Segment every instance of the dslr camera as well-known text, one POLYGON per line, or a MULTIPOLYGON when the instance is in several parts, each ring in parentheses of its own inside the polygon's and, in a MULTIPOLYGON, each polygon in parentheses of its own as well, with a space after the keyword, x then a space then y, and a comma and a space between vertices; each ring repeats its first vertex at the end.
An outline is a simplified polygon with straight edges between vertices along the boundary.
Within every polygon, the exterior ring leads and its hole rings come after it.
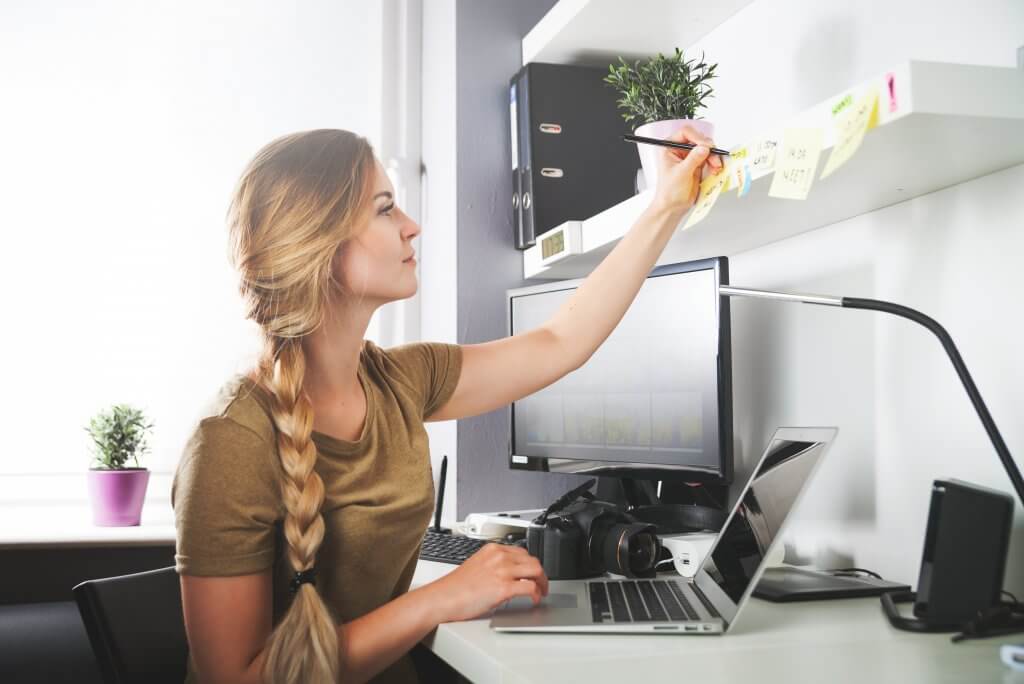
POLYGON ((574 579, 598 576, 608 572, 629 577, 655 577, 655 567, 661 555, 661 544, 654 525, 640 521, 614 504, 593 500, 593 495, 586 490, 592 484, 592 480, 557 500, 527 529, 527 551, 541 561, 545 573, 549 579, 574 579), (582 496, 585 501, 575 501, 582 496))

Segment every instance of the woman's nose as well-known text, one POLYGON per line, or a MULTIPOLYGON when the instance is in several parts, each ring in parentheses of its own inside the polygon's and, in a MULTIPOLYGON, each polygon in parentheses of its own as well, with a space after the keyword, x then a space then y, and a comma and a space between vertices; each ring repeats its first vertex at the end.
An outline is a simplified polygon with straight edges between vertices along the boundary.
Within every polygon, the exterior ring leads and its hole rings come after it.
POLYGON ((412 219, 406 215, 406 224, 403 228, 403 237, 407 240, 411 240, 420 234, 421 230, 420 226, 412 219))

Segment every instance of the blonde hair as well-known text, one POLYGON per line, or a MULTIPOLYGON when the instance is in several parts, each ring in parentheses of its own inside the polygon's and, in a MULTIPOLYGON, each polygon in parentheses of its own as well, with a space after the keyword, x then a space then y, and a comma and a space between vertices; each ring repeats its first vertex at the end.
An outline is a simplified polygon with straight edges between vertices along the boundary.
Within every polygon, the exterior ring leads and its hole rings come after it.
MULTIPOLYGON (((247 317, 259 324, 264 342, 257 368, 257 381, 272 396, 271 413, 276 429, 276 444, 284 476, 281 486, 285 512, 283 531, 287 547, 284 553, 294 573, 312 569, 325 532, 321 510, 325 486, 314 468, 318 452, 312 442, 313 408, 303 388, 306 361, 301 338, 317 329, 323 321, 329 296, 342 290, 332 276, 334 259, 342 245, 354 234, 359 216, 370 206, 375 161, 371 146, 364 138, 343 130, 313 130, 280 137, 262 148, 246 167, 233 194, 228 216, 233 263, 240 275, 240 290, 246 302, 247 317)), ((303 583, 267 641, 264 678, 272 682, 335 682, 340 670, 338 636, 333 618, 313 584, 303 583)))

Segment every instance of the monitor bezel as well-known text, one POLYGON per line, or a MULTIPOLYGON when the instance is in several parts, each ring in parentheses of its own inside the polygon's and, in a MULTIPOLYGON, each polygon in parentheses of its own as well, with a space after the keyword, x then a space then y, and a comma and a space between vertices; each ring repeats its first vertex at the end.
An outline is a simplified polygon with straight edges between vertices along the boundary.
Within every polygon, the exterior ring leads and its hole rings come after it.
MULTIPOLYGON (((719 457, 716 467, 680 466, 620 461, 593 461, 565 458, 530 456, 515 453, 515 419, 514 402, 506 407, 508 422, 508 452, 510 469, 559 473, 731 485, 734 470, 731 374, 731 321, 729 297, 718 295, 718 322, 719 320, 717 367, 718 377, 719 457)), ((653 269, 646 278, 653 278, 691 272, 709 270, 714 274, 716 288, 729 283, 727 257, 713 257, 704 259, 666 264, 653 269)), ((506 290, 506 332, 508 336, 515 334, 512 319, 513 300, 518 297, 547 292, 577 289, 586 279, 571 279, 506 290)))

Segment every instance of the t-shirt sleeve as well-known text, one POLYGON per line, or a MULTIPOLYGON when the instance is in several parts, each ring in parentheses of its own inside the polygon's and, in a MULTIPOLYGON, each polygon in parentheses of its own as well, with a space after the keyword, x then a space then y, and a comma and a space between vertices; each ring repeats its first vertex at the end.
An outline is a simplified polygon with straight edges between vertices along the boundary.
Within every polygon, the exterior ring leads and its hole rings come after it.
POLYGON ((275 555, 275 527, 282 505, 276 463, 276 451, 257 433, 228 417, 215 417, 202 420, 188 440, 173 480, 171 497, 176 527, 176 568, 179 574, 210 576, 231 576, 257 573, 272 567, 275 555))
POLYGON ((389 349, 387 353, 402 375, 418 394, 423 408, 423 418, 427 418, 446 403, 456 388, 461 370, 462 358, 462 349, 459 345, 434 342, 420 342, 407 344, 389 349))

